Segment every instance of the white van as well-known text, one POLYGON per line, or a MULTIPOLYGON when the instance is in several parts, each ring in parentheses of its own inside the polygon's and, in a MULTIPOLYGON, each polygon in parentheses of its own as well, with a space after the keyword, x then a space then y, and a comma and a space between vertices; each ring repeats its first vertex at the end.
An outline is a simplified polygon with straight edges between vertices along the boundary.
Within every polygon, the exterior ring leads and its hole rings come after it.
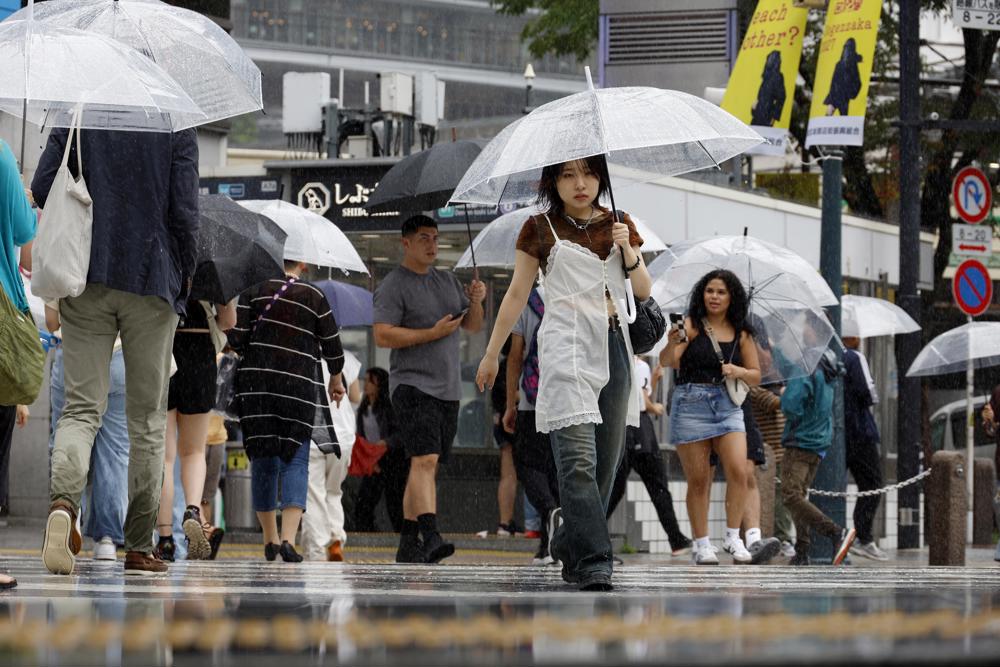
MULTIPOLYGON (((935 411, 930 419, 931 444, 933 451, 948 450, 966 451, 966 400, 962 399, 948 404, 935 411)), ((973 397, 974 414, 974 457, 994 460, 996 445, 996 439, 987 435, 982 425, 981 410, 989 398, 981 394, 973 397)))

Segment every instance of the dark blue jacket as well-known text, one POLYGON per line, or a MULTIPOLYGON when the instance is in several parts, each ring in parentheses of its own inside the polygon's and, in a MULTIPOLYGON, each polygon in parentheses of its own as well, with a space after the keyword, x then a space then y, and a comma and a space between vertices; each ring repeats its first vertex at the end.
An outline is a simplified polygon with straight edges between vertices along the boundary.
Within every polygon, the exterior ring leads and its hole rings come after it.
MULTIPOLYGON (((82 159, 84 176, 93 201, 94 224, 88 283, 102 284, 110 288, 145 296, 158 296, 174 306, 176 312, 183 314, 195 266, 198 225, 198 149, 196 132, 192 129, 171 133, 83 130, 82 135, 82 159)), ((31 185, 35 200, 43 209, 54 178, 60 166, 68 134, 67 129, 53 129, 31 185)), ((69 160, 71 171, 76 172, 76 144, 74 140, 69 160)), ((45 225, 44 209, 39 224, 45 225)))
POLYGON ((844 362, 846 373, 844 380, 844 399, 845 433, 847 445, 875 444, 879 443, 880 439, 879 433, 870 409, 874 402, 862 367, 859 353, 855 350, 847 349, 844 354, 844 362))

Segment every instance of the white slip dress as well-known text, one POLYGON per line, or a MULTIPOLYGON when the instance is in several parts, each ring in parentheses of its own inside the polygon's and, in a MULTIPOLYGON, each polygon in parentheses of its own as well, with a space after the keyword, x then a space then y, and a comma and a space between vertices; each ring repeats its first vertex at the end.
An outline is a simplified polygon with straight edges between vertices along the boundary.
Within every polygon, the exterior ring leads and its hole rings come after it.
MULTIPOLYGON (((609 381, 609 356, 608 352, 609 318, 606 290, 616 302, 626 298, 625 275, 617 243, 605 261, 581 245, 559 238, 549 218, 545 216, 556 242, 548 255, 545 277, 545 312, 538 332, 539 384, 536 402, 536 430, 545 433, 584 423, 602 424, 598 400, 602 389, 609 381)), ((636 393, 629 382, 627 426, 639 426, 639 407, 636 393)), ((631 360, 632 351, 627 322, 620 318, 624 340, 631 360)))

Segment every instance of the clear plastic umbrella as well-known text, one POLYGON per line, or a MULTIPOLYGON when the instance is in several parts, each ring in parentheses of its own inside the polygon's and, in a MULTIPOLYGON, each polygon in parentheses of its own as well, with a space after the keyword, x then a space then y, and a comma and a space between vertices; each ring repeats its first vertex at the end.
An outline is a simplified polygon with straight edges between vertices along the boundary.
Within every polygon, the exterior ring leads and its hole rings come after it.
POLYGON ((844 295, 841 302, 842 312, 842 336, 864 338, 902 334, 919 331, 921 327, 900 307, 884 299, 852 295, 844 295))
POLYGON ((344 272, 353 271, 367 274, 368 270, 362 259, 344 233, 329 220, 309 210, 284 201, 276 200, 239 200, 239 204, 274 221, 288 234, 284 249, 284 259, 299 261, 323 267, 337 268, 344 272))
POLYGON ((589 90, 559 99, 542 106, 504 128, 480 153, 456 188, 451 201, 492 205, 527 202, 537 197, 537 185, 542 167, 594 155, 605 155, 610 163, 646 171, 652 178, 683 173, 712 167, 761 143, 763 139, 744 123, 712 103, 682 92, 645 87, 595 88, 589 90))
MULTIPOLYGON (((79 29, 111 38, 144 55, 172 76, 197 106, 198 112, 190 114, 180 112, 171 114, 171 126, 174 130, 206 123, 262 109, 261 72, 232 37, 210 19, 196 12, 173 6, 157 0, 50 0, 34 7, 34 21, 41 24, 79 29)), ((24 17, 28 9, 14 14, 13 19, 24 17)))
POLYGON ((970 359, 974 368, 983 368, 1000 365, 1000 322, 971 322, 948 331, 936 337, 922 349, 907 371, 907 377, 918 377, 966 371, 970 359))
POLYGON ((199 107, 185 92, 179 83, 152 61, 139 53, 103 36, 35 21, 8 19, 0 23, 0 60, 4 65, 0 70, 0 110, 40 126, 69 127, 75 106, 84 104, 82 128, 167 131, 177 129, 178 118, 205 120, 199 107))
POLYGON ((761 356, 763 382, 768 383, 810 375, 837 334, 822 309, 822 305, 838 303, 831 291, 804 259, 794 253, 751 237, 729 236, 676 244, 652 263, 650 269, 655 275, 651 294, 664 311, 682 313, 687 311, 693 286, 707 273, 716 269, 731 270, 740 280, 750 297, 749 324, 754 330, 761 356), (802 278, 814 275, 818 284, 811 284, 802 278))
POLYGON ((812 297, 808 302, 823 306, 835 305, 839 302, 815 267, 799 255, 787 249, 751 236, 718 236, 699 240, 682 242, 671 247, 671 253, 665 253, 650 264, 650 274, 654 278, 652 295, 662 307, 686 304, 690 290, 705 273, 715 269, 727 269, 734 272, 748 288, 759 291, 779 275, 790 275, 796 277, 805 285, 805 292, 812 297))
MULTIPOLYGON (((480 231, 472 242, 471 248, 467 248, 457 263, 455 268, 472 268, 477 265, 482 267, 513 268, 516 254, 516 240, 525 222, 530 216, 538 214, 538 210, 532 206, 507 213, 495 219, 480 231)), ((637 218, 632 217, 637 231, 644 241, 641 251, 651 253, 665 251, 667 246, 647 225, 637 218)))

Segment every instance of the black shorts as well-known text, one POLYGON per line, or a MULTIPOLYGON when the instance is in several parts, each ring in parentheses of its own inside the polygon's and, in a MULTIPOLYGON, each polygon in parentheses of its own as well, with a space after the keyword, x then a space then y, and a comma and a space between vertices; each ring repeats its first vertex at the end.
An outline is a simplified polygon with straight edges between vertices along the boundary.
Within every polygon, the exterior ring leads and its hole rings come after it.
POLYGON ((494 441, 499 448, 513 445, 514 439, 514 435, 506 432, 503 427, 502 422, 493 426, 493 435, 494 441))
POLYGON ((176 373, 170 378, 168 396, 168 410, 176 410, 182 414, 202 414, 211 411, 215 404, 217 369, 215 358, 215 349, 210 335, 202 333, 181 333, 174 334, 173 354, 177 369, 176 373))
POLYGON ((403 444, 407 458, 429 455, 438 455, 441 463, 447 462, 457 432, 459 401, 444 401, 429 395, 412 386, 406 385, 399 385, 392 394, 392 403, 397 419, 397 429, 393 436, 394 440, 403 444))

